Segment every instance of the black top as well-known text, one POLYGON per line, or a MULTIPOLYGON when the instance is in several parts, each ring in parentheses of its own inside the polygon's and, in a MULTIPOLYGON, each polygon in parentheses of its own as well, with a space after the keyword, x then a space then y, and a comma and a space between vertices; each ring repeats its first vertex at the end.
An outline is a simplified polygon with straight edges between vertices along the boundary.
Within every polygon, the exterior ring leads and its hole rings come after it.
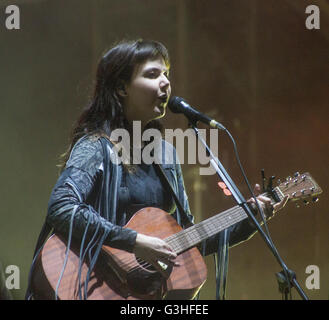
POLYGON ((122 187, 126 187, 128 195, 122 196, 122 193, 119 194, 119 211, 126 210, 126 219, 130 219, 132 215, 142 208, 149 207, 155 207, 160 208, 165 211, 172 214, 175 211, 176 207, 174 200, 170 193, 166 190, 154 169, 154 165, 140 164, 141 165, 136 165, 133 172, 123 170, 122 187))

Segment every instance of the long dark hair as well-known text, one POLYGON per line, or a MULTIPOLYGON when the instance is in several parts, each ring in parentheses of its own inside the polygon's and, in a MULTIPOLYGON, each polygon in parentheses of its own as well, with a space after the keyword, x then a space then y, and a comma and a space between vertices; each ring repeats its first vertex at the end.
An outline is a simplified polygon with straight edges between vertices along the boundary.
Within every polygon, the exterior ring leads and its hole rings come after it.
POLYGON ((130 125, 126 119, 121 97, 118 93, 118 90, 123 87, 125 83, 129 83, 133 74, 135 66, 145 62, 150 59, 155 59, 162 57, 168 69, 170 65, 169 55, 167 50, 164 45, 156 41, 138 39, 140 40, 128 41, 124 40, 115 45, 103 55, 97 67, 96 80, 94 91, 91 101, 84 109, 78 118, 73 128, 70 139, 70 144, 68 149, 62 156, 62 162, 59 168, 63 169, 74 145, 78 139, 87 134, 95 134, 109 138, 112 130, 119 128, 123 128, 127 129, 130 125))

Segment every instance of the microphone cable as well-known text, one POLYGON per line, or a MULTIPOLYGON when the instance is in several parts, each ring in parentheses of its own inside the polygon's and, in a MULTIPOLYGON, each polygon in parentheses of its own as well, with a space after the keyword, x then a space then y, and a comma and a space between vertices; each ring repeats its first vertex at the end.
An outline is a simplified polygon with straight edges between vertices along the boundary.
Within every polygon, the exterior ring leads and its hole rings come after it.
POLYGON ((287 280, 290 294, 291 297, 291 288, 290 279, 288 275, 289 270, 288 269, 281 258, 274 244, 269 231, 267 224, 265 215, 263 211, 259 205, 257 200, 247 178, 241 163, 238 153, 236 143, 230 132, 221 124, 196 110, 191 107, 183 98, 177 97, 171 97, 168 103, 169 109, 174 113, 182 113, 188 118, 190 122, 196 124, 197 120, 207 124, 212 127, 222 130, 227 134, 232 142, 236 159, 241 172, 254 201, 255 201, 256 207, 260 213, 263 223, 265 227, 265 232, 267 236, 269 246, 271 247, 278 261, 281 265, 283 269, 283 272, 287 280))
POLYGON ((255 195, 251 187, 244 170, 240 160, 237 148, 236 143, 230 132, 224 127, 223 131, 228 135, 233 145, 233 147, 236 159, 237 162, 245 182, 250 192, 252 197, 255 201, 256 206, 260 213, 262 221, 263 221, 268 239, 270 241, 270 245, 273 250, 283 269, 284 274, 287 282, 288 284, 288 288, 290 296, 290 300, 291 298, 291 286, 290 279, 288 275, 288 271, 289 272, 287 267, 280 256, 279 253, 274 244, 269 231, 265 215, 263 211, 260 207, 257 200, 255 195))

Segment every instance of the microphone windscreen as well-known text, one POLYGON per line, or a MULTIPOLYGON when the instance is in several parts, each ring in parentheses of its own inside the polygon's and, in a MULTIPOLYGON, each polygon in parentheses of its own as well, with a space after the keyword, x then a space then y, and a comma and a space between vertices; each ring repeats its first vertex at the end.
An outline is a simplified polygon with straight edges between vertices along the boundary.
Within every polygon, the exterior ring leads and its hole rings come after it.
POLYGON ((182 107, 180 103, 181 101, 185 101, 182 98, 175 96, 170 97, 170 98, 168 102, 168 108, 174 113, 181 113, 182 111, 182 107))

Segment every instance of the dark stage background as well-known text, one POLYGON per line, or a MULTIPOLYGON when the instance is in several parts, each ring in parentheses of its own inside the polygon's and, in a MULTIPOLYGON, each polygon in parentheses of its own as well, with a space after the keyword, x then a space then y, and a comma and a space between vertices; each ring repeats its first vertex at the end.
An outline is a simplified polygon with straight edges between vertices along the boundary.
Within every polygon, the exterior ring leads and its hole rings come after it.
MULTIPOLYGON (((228 128, 236 140, 241 160, 251 184, 260 181, 260 171, 263 167, 267 175, 283 178, 297 171, 309 171, 324 190, 318 203, 298 208, 291 202, 269 224, 272 237, 282 257, 289 267, 296 272, 298 280, 310 299, 329 299, 329 275, 328 154, 329 42, 329 1, 279 0, 226 0, 198 1, 104 0, 8 1, 0 0, 0 53, 1 155, 0 160, 1 188, 0 258, 4 271, 8 265, 17 265, 20 271, 20 289, 10 290, 14 299, 23 299, 34 246, 45 216, 49 196, 58 176, 56 165, 60 154, 66 149, 71 126, 91 93, 95 69, 98 59, 113 42, 126 38, 149 38, 159 40, 167 46, 171 54, 172 67, 171 71, 173 94, 185 97, 194 106, 214 117, 228 128), (20 6, 21 30, 7 30, 5 26, 5 7, 11 3, 20 6), (318 5, 320 10, 320 30, 308 30, 305 25, 306 16, 305 9, 310 4, 318 5), (320 270, 320 289, 309 290, 305 286, 307 265, 317 265, 320 270)), ((230 250, 228 288, 227 299, 281 299, 275 275, 281 269, 265 245, 258 233, 250 240, 230 250)), ((217 178, 213 176, 198 177, 198 166, 183 164, 183 168, 192 210, 198 222, 233 205, 233 200, 224 196, 216 187, 217 178)), ((225 135, 220 134, 219 144, 220 158, 245 197, 249 195, 235 160, 231 143, 225 135)), ((209 271, 208 279, 201 293, 201 299, 215 299, 215 282, 212 256, 206 258, 209 271)), ((169 128, 187 128, 185 117, 168 114, 166 123, 169 128)), ((300 299, 294 289, 292 298, 300 299)))

